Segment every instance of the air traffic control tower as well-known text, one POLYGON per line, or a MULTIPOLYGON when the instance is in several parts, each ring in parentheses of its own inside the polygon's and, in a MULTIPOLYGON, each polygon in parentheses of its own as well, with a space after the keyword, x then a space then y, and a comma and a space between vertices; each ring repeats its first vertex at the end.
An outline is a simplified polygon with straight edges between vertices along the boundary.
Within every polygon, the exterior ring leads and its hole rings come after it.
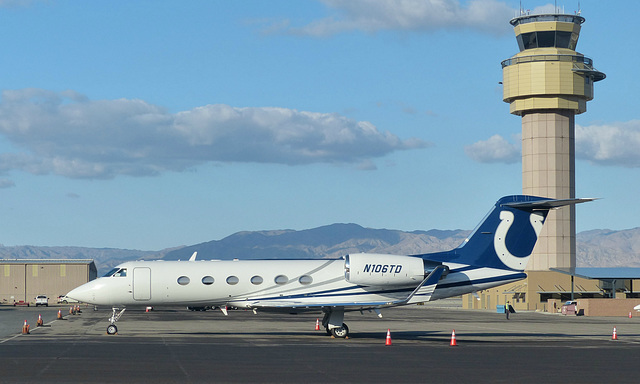
MULTIPOLYGON (((514 29, 520 52, 514 56, 502 62, 503 74, 503 101, 510 103, 510 113, 522 116, 522 163, 523 193, 553 198, 575 198, 575 115, 586 111, 586 103, 594 98, 594 82, 605 79, 605 74, 594 69, 592 60, 575 51, 584 18, 578 15, 556 14, 540 14, 536 15, 522 15, 511 20, 514 29)), ((551 268, 570 268, 576 265, 575 206, 569 206, 550 212, 526 270, 541 271, 551 268)))

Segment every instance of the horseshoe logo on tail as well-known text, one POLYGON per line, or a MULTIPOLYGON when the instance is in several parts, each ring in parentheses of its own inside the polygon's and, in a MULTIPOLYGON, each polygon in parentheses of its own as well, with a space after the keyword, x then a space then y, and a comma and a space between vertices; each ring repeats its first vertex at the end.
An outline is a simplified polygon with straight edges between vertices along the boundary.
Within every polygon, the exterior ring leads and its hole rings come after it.
MULTIPOLYGON (((500 218, 501 221, 496 230, 494 238, 494 248, 496 253, 505 266, 517 270, 524 270, 528 261, 530 255, 523 257, 518 257, 510 253, 506 246, 506 236, 510 228, 514 221, 514 214, 509 211, 500 211, 500 218)), ((529 218, 537 238, 539 235, 543 225, 544 217, 541 213, 532 212, 529 218)))

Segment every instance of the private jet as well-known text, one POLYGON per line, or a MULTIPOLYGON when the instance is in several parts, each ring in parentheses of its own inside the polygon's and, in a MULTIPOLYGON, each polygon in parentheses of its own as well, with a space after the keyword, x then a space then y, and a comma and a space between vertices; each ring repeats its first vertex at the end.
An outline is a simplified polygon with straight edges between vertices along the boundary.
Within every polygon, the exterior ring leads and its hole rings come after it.
POLYGON ((323 314, 322 324, 329 335, 338 338, 347 338, 350 330, 344 321, 345 312, 372 310, 380 316, 381 309, 427 302, 479 291, 524 279, 526 266, 549 210, 594 199, 552 199, 533 196, 517 195, 500 198, 484 219, 460 246, 450 251, 412 255, 400 255, 369 253, 352 253, 338 259, 284 260, 195 260, 195 254, 188 261, 131 261, 119 265, 104 276, 73 289, 67 296, 76 300, 95 305, 110 306, 112 311, 107 330, 108 335, 117 333, 116 323, 128 306, 172 306, 207 307, 220 308, 226 316, 228 308, 248 309, 257 313, 261 311, 279 311, 285 313, 315 312, 323 314))

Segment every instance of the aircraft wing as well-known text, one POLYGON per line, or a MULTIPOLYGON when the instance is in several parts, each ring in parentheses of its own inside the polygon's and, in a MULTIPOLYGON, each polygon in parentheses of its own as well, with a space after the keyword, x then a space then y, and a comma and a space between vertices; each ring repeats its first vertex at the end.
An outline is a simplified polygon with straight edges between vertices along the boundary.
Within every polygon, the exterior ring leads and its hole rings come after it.
POLYGON ((407 297, 399 300, 371 302, 324 302, 312 303, 288 299, 276 300, 265 300, 245 301, 241 302, 243 307, 269 309, 267 308, 280 309, 284 309, 288 308, 297 309, 309 309, 323 307, 342 307, 373 308, 390 307, 395 306, 429 301, 432 293, 434 292, 442 275, 447 269, 445 265, 440 265, 433 270, 407 297))

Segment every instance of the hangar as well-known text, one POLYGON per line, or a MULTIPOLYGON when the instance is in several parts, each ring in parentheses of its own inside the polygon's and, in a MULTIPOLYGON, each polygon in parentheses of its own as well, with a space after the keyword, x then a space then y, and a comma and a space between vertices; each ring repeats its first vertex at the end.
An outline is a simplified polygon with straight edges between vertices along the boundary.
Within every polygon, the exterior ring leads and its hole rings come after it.
POLYGON ((58 296, 65 295, 72 289, 97 277, 97 269, 93 259, 0 259, 1 278, 0 283, 0 303, 11 305, 15 302, 27 302, 33 305, 36 295, 46 295, 49 299, 49 304, 56 304, 58 296))
POLYGON ((561 311, 562 303, 568 301, 577 301, 579 308, 583 310, 582 314, 589 316, 626 316, 636 305, 640 304, 640 268, 552 268, 548 271, 525 271, 528 275, 526 279, 513 283, 478 292, 474 295, 463 295, 463 309, 478 309, 497 310, 508 301, 518 311, 541 311, 553 313, 561 311))

